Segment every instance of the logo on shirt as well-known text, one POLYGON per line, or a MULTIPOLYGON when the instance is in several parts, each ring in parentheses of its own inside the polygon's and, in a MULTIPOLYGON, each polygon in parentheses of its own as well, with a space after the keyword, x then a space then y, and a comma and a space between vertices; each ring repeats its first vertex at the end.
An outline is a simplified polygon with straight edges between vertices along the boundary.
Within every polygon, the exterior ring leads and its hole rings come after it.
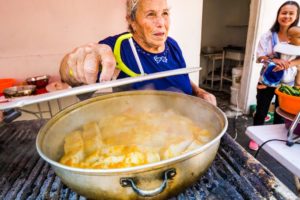
POLYGON ((161 63, 159 62, 167 63, 168 61, 167 57, 165 56, 154 56, 154 59, 157 64, 161 63))

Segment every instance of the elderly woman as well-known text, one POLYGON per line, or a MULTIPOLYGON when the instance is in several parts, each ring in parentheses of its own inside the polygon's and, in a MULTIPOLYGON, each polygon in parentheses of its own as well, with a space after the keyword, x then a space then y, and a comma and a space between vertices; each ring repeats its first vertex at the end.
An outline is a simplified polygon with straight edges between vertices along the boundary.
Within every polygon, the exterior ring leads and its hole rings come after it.
MULTIPOLYGON (((147 74, 174 69, 185 68, 186 64, 180 48, 175 40, 168 36, 170 21, 170 12, 168 7, 167 0, 127 0, 127 14, 126 18, 129 26, 129 30, 132 35, 134 45, 144 71, 147 74)), ((118 40, 123 37, 128 37, 128 33, 124 33, 115 36, 109 37, 99 42, 99 44, 91 44, 84 46, 78 48, 64 57, 61 64, 60 73, 63 81, 71 85, 77 85, 93 83, 97 81, 102 82, 117 78, 122 78, 135 75, 141 73, 132 51, 128 40, 124 40, 120 45, 116 44, 118 40), (121 71, 116 68, 116 63, 127 69, 121 71), (113 53, 116 48, 120 48, 120 56, 113 53), (100 73, 99 65, 102 69, 100 73)), ((199 87, 190 81, 188 75, 178 75, 169 77, 136 83, 132 85, 132 89, 139 89, 150 88, 158 90, 165 90, 180 91, 190 95, 195 95, 206 100, 216 106, 216 100, 214 96, 199 87)))

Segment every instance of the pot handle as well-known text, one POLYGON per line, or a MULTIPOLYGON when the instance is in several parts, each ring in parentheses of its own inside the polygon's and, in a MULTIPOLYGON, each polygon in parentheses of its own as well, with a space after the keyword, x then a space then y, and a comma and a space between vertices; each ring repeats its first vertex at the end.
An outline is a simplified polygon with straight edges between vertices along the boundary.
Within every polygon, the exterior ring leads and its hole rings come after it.
POLYGON ((159 194, 164 191, 164 190, 167 186, 168 179, 172 179, 176 175, 176 171, 173 167, 172 169, 169 169, 164 172, 163 173, 163 178, 162 176, 163 181, 161 185, 157 188, 152 190, 142 190, 137 187, 135 182, 134 179, 135 178, 128 177, 124 178, 120 178, 120 183, 122 187, 132 187, 133 191, 140 196, 145 197, 152 197, 159 194))

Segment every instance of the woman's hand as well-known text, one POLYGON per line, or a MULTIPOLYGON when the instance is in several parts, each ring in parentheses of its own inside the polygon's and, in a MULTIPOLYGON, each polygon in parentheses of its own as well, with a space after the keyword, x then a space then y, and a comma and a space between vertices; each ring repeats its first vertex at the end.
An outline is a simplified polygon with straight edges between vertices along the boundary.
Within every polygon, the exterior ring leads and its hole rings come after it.
POLYGON ((276 67, 272 70, 275 72, 288 69, 290 65, 290 63, 291 62, 280 59, 272 59, 272 63, 273 61, 276 65, 276 67))
POLYGON ((212 94, 200 88, 198 88, 195 92, 195 94, 196 96, 201 98, 212 104, 212 105, 217 106, 217 104, 216 97, 212 94))
POLYGON ((197 85, 192 82, 191 81, 192 90, 194 95, 203 99, 207 101, 215 106, 217 106, 217 104, 216 97, 212 94, 208 92, 203 89, 199 88, 197 85))
POLYGON ((76 86, 78 85, 96 83, 100 65, 102 67, 102 71, 100 77, 100 82, 112 80, 116 66, 116 62, 112 51, 110 47, 106 45, 94 43, 86 45, 82 46, 75 49, 64 57, 61 63, 60 70, 61 79, 65 82, 72 86, 76 86))

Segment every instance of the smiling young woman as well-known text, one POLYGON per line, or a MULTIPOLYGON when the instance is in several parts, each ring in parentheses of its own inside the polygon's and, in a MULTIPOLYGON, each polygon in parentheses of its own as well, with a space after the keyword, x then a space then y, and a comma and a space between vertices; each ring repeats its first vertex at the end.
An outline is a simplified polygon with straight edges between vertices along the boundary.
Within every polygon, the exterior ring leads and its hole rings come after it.
MULTIPOLYGON (((299 4, 295 1, 287 1, 282 4, 278 10, 275 22, 269 31, 264 34, 260 39, 257 50, 257 62, 264 63, 258 83, 257 88, 257 97, 256 95, 257 103, 256 112, 254 116, 253 125, 263 125, 269 109, 270 104, 275 94, 275 90, 278 83, 274 83, 270 84, 264 81, 264 72, 268 71, 267 69, 268 63, 272 62, 275 66, 272 71, 280 71, 288 69, 291 65, 291 63, 296 64, 300 64, 300 59, 297 58, 291 62, 280 58, 278 54, 274 52, 274 48, 276 44, 284 43, 288 43, 288 36, 287 32, 289 28, 297 25, 299 21, 299 4)), ((280 116, 275 112, 274 117, 274 124, 278 124, 283 122, 280 116)), ((258 150, 258 145, 254 142, 250 140, 249 148, 253 150, 258 150)), ((277 96, 276 94, 275 104, 275 108, 279 106, 277 96)))

